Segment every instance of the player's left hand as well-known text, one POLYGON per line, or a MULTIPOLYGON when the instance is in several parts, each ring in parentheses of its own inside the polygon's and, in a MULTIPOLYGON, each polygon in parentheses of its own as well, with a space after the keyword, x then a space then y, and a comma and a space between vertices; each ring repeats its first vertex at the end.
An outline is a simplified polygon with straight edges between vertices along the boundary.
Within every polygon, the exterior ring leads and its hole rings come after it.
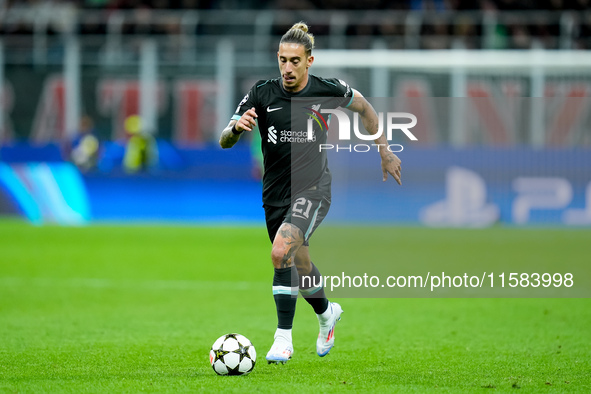
POLYGON ((382 154, 382 159, 381 164, 383 175, 383 181, 385 182, 388 178, 388 174, 392 175, 398 184, 401 185, 401 161, 393 152, 389 152, 383 156, 382 154))

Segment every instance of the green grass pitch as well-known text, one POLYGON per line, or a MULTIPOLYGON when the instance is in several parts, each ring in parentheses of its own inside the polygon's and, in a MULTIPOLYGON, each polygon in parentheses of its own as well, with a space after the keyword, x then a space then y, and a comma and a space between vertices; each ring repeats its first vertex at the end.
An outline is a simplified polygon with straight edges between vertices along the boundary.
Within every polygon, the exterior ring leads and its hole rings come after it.
MULTIPOLYGON (((268 365, 263 358, 271 344, 276 321, 271 290, 270 246, 263 227, 130 226, 98 225, 78 228, 49 226, 37 228, 18 221, 0 221, 0 392, 15 393, 63 392, 293 392, 591 392, 591 301, 587 299, 446 299, 340 298, 345 313, 336 330, 336 346, 326 358, 315 356, 316 319, 306 301, 299 299, 294 331, 295 357, 285 365, 268 365), (257 349, 258 362, 251 375, 239 377, 218 377, 209 366, 208 352, 216 337, 234 331, 249 337, 257 349)), ((420 240, 420 257, 441 261, 462 256, 441 253, 442 248, 462 250, 467 257, 495 255, 500 259, 525 258, 533 248, 543 257, 559 249, 586 260, 591 256, 591 230, 511 229, 495 228, 477 231, 395 228, 400 264, 410 264, 420 240)), ((338 240, 333 247, 356 254, 358 247, 354 240, 338 240)), ((331 235, 329 225, 318 230, 331 235)), ((373 230, 383 234, 384 227, 373 230)), ((317 258, 329 259, 329 254, 317 258)))

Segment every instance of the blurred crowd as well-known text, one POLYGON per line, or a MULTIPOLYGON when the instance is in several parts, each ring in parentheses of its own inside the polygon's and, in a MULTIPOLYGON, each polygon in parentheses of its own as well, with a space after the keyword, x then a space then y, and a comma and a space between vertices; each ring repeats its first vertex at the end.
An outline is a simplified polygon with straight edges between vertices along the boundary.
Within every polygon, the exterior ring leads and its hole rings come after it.
POLYGON ((0 0, 0 35, 33 34, 41 14, 34 12, 18 19, 7 17, 19 10, 47 10, 46 18, 50 19, 45 28, 49 35, 73 30, 81 34, 103 35, 108 31, 109 15, 118 10, 130 12, 118 31, 124 34, 158 34, 170 36, 185 34, 210 35, 242 34, 242 25, 213 23, 202 16, 191 31, 183 28, 183 10, 248 10, 252 13, 261 10, 278 11, 271 27, 271 33, 278 37, 297 19, 303 19, 311 24, 317 36, 333 34, 332 18, 326 18, 319 22, 310 21, 307 16, 321 11, 332 17, 331 10, 349 11, 348 19, 340 33, 347 39, 342 48, 353 49, 369 47, 374 37, 383 37, 387 47, 394 49, 449 49, 459 42, 468 49, 529 49, 535 44, 548 49, 591 49, 591 0, 363 0, 115 0, 0 0), (82 9, 102 12, 101 16, 91 15, 76 22, 77 11, 82 9), (160 10, 177 10, 176 14, 161 13, 160 10), (405 16, 412 11, 418 12, 410 20, 405 16))
POLYGON ((32 7, 50 3, 56 3, 70 4, 76 7, 83 8, 132 9, 140 8, 168 9, 296 9, 353 10, 382 9, 411 10, 508 10, 512 11, 519 10, 588 10, 591 6, 591 0, 393 0, 277 0, 117 0, 9 0, 0 2, 0 7, 7 9, 13 7, 32 7))

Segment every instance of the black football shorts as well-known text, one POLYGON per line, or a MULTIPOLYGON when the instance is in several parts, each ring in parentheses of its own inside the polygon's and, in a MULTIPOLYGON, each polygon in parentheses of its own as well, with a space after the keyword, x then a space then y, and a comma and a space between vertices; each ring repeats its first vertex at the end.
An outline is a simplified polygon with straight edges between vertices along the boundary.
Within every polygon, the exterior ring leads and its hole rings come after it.
POLYGON ((300 229, 304 236, 304 245, 307 246, 310 237, 326 216, 329 210, 331 203, 330 194, 320 192, 315 188, 301 192, 292 199, 292 204, 279 207, 264 205, 265 215, 268 233, 272 243, 282 223, 291 223, 300 229))

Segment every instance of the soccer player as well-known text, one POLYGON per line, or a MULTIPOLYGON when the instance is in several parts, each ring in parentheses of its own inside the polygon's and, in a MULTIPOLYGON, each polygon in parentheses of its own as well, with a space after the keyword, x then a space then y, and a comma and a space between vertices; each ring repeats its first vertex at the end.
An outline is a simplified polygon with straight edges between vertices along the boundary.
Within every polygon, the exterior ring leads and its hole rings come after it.
MULTIPOLYGON (((263 204, 268 232, 272 243, 271 258, 274 267, 273 290, 278 320, 273 344, 266 357, 269 363, 286 363, 294 353, 291 333, 297 298, 298 290, 314 310, 318 318, 320 329, 316 344, 317 354, 322 357, 328 354, 334 344, 334 330, 343 310, 338 303, 328 301, 324 292, 321 275, 317 267, 312 263, 309 252, 309 238, 327 214, 331 201, 331 176, 327 164, 326 153, 319 149, 321 143, 326 143, 326 132, 315 132, 313 139, 293 137, 291 106, 292 99, 307 97, 336 101, 337 105, 359 113, 365 128, 370 134, 378 133, 378 117, 373 107, 361 94, 339 79, 318 77, 308 72, 314 61, 312 54, 315 39, 304 22, 292 26, 281 38, 277 55, 281 77, 257 82, 239 104, 235 114, 220 136, 220 145, 224 148, 230 148, 237 142, 244 131, 251 132, 257 123, 262 139, 262 149, 264 160, 263 191, 263 204)), ((384 182, 390 174, 401 185, 401 162, 398 157, 387 149, 379 149, 384 182)), ((376 144, 387 145, 386 137, 382 135, 375 139, 376 144)))

